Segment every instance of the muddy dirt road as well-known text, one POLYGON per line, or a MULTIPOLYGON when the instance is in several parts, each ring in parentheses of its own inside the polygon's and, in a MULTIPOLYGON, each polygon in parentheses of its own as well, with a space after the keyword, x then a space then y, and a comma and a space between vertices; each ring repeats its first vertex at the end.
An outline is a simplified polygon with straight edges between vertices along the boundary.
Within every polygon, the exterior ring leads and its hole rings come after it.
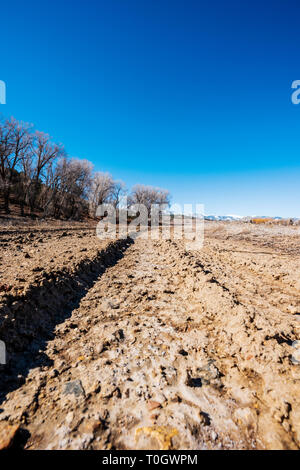
MULTIPOLYGON (((10 445, 30 449, 296 449, 300 446, 300 366, 295 359, 297 355, 296 340, 300 339, 300 269, 299 235, 292 237, 271 232, 265 235, 255 228, 248 232, 243 229, 229 230, 219 225, 211 225, 207 230, 204 248, 200 251, 186 252, 183 241, 165 240, 160 241, 128 240, 91 248, 94 234, 86 234, 75 242, 86 243, 90 264, 73 254, 75 285, 68 265, 68 275, 59 266, 54 282, 48 279, 43 301, 50 304, 55 295, 54 309, 59 316, 52 315, 51 336, 40 333, 44 339, 29 347, 30 340, 19 340, 19 349, 10 342, 11 360, 7 366, 1 366, 0 441, 3 447, 10 445)), ((7 330, 24 339, 24 323, 17 321, 28 302, 34 311, 33 319, 50 314, 46 307, 40 308, 40 297, 27 292, 21 303, 15 309, 14 318, 9 317, 14 300, 7 295, 2 298, 2 313, 9 299, 6 315, 6 329, 1 331, 9 343, 7 330)), ((81 244, 79 257, 87 256, 81 244)), ((67 237, 59 238, 56 243, 65 243, 67 237)))

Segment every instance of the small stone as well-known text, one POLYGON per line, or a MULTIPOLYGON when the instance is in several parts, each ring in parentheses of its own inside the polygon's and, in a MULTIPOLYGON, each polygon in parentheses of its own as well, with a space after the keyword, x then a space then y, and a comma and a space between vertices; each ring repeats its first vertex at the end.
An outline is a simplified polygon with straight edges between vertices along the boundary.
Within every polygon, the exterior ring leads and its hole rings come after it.
POLYGON ((203 426, 209 426, 211 422, 210 418, 208 414, 202 411, 201 410, 199 414, 200 418, 201 424, 203 424, 203 426))
POLYGON ((147 406, 149 411, 153 411, 153 410, 161 407, 161 403, 158 403, 160 402, 149 400, 147 406))
POLYGON ((112 301, 108 302, 109 307, 114 310, 116 310, 120 308, 120 304, 116 302, 110 302, 112 301))
POLYGON ((125 337, 124 335, 124 331, 121 329, 118 330, 114 333, 113 334, 114 338, 118 341, 123 341, 125 337))
POLYGON ((197 370, 198 377, 201 379, 202 385, 216 385, 220 386, 221 385, 221 381, 220 379, 222 375, 219 371, 217 367, 215 366, 214 361, 209 361, 206 365, 202 367, 198 367, 197 370))
POLYGON ((122 398, 120 397, 122 396, 119 388, 112 384, 106 383, 108 384, 103 384, 101 387, 100 395, 98 395, 102 398, 109 399, 113 397, 114 396, 118 398, 122 398))
POLYGON ((102 342, 101 342, 94 347, 94 351, 96 354, 100 354, 104 351, 105 347, 104 343, 102 342))
POLYGON ((7 424, 3 422, 1 423, 0 424, 0 450, 4 450, 9 448, 12 444, 15 437, 19 429, 19 425, 14 425, 12 426, 7 424))
POLYGON ((188 352, 187 352, 183 349, 182 348, 179 352, 180 355, 184 356, 188 356, 188 352))
POLYGON ((202 379, 199 377, 194 378, 189 375, 188 375, 186 383, 187 386, 198 388, 198 387, 202 387, 202 379))
POLYGON ((81 396, 85 396, 85 392, 83 388, 82 384, 80 380, 74 380, 76 381, 72 381, 65 384, 65 386, 63 394, 66 395, 74 394, 77 397, 81 396))

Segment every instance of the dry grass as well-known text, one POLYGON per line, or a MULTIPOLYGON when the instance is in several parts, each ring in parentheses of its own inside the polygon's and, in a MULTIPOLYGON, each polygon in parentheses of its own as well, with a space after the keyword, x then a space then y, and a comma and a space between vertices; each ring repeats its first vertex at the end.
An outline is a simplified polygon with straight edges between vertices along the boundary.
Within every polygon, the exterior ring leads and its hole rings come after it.
POLYGON ((299 224, 299 221, 290 218, 284 219, 264 218, 253 218, 249 221, 253 224, 260 225, 260 224, 275 225, 280 225, 284 226, 297 225, 299 224))

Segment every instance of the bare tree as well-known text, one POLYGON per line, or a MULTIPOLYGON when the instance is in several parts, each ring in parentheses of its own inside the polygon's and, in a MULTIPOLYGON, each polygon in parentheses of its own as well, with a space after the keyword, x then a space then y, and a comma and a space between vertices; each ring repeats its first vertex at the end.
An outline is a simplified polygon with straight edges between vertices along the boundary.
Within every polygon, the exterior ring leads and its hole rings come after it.
POLYGON ((150 186, 140 185, 140 184, 133 187, 132 192, 130 196, 130 205, 135 204, 142 204, 146 206, 149 216, 151 213, 151 206, 155 204, 155 205, 159 205, 161 210, 166 207, 170 205, 170 195, 168 191, 163 189, 157 188, 150 186))
POLYGON ((109 201, 116 209, 119 207, 122 197, 124 197, 125 196, 127 192, 125 183, 121 181, 114 181, 113 184, 110 197, 109 196, 109 201))
POLYGON ((89 190, 91 184, 92 164, 86 160, 71 159, 70 161, 65 160, 63 165, 64 171, 61 178, 62 184, 61 192, 63 199, 63 204, 65 207, 67 212, 67 216, 71 218, 79 218, 81 213, 88 198, 89 190))
POLYGON ((21 211, 21 215, 24 216, 24 209, 29 200, 31 182, 33 175, 33 160, 32 143, 31 139, 31 144, 26 152, 23 152, 20 160, 19 167, 20 171, 18 184, 16 187, 16 195, 19 201, 21 211))
POLYGON ((42 132, 36 132, 34 138, 35 136, 34 148, 33 152, 34 164, 34 169, 31 187, 31 191, 29 199, 31 214, 35 209, 38 196, 41 190, 42 184, 47 174, 47 170, 49 166, 53 165, 55 160, 62 157, 66 155, 64 149, 60 144, 51 143, 49 135, 42 132))
POLYGON ((1 191, 3 195, 4 199, 4 204, 6 213, 10 212, 9 211, 8 202, 7 200, 8 184, 7 178, 8 174, 8 163, 9 159, 12 149, 12 134, 11 130, 7 124, 7 121, 0 121, 0 183, 1 191))
POLYGON ((9 213, 9 200, 13 182, 17 175, 17 169, 23 157, 24 159, 30 150, 32 139, 30 132, 30 125, 18 121, 12 118, 0 123, 0 174, 1 184, 4 200, 4 208, 6 213, 9 213))
POLYGON ((100 205, 110 201, 110 199, 113 195, 114 187, 115 187, 115 183, 112 177, 109 173, 95 172, 93 176, 89 198, 90 206, 90 212, 92 216, 95 216, 97 208, 100 205))
POLYGON ((52 165, 48 167, 47 182, 45 189, 47 192, 43 205, 45 215, 52 215, 55 217, 80 218, 83 211, 87 209, 88 196, 91 183, 92 164, 86 160, 72 159, 68 160, 65 156, 57 162, 55 169, 52 165))
MULTIPOLYGON (((36 208, 43 211, 44 216, 79 218, 90 209, 90 214, 95 216, 98 205, 107 203, 112 204, 118 210, 122 197, 127 193, 125 185, 122 181, 115 181, 109 173, 97 172, 93 173, 93 165, 86 160, 69 159, 62 145, 53 143, 48 134, 41 132, 32 133, 31 125, 12 119, 0 120, 0 189, 3 195, 5 211, 9 214, 9 205, 12 193, 20 205, 22 215, 24 215, 25 204, 29 206, 32 215, 36 208)), ((129 199, 130 204, 144 204, 150 213, 152 204, 157 204, 161 208, 169 205, 170 199, 168 191, 150 186, 136 185, 133 189, 129 199)))

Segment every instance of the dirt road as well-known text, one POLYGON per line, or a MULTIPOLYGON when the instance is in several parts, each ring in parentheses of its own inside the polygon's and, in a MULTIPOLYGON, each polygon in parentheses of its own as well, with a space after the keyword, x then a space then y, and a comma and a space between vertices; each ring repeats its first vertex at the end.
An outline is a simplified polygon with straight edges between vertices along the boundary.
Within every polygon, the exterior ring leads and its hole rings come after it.
MULTIPOLYGON (((268 449, 298 449, 300 445, 300 365, 293 359, 297 352, 294 341, 300 339, 300 271, 299 236, 290 237, 273 234, 261 235, 258 229, 248 233, 243 229, 229 231, 220 226, 211 226, 207 230, 204 248, 200 251, 187 252, 182 241, 165 240, 161 241, 130 240, 89 252, 90 259, 94 256, 93 269, 75 272, 79 284, 77 300, 59 320, 54 316, 52 335, 28 352, 22 369, 16 359, 21 360, 22 348, 13 351, 14 359, 10 366, 2 366, 2 384, 0 408, 0 436, 10 436, 12 445, 29 449, 268 449)), ((71 281, 65 278, 67 284, 51 285, 46 301, 60 288, 62 294, 71 281)), ((55 309, 63 309, 64 301, 60 295, 55 302, 55 309)), ((19 325, 18 335, 25 333, 19 325)), ((35 310, 40 311, 36 299, 35 310)))

